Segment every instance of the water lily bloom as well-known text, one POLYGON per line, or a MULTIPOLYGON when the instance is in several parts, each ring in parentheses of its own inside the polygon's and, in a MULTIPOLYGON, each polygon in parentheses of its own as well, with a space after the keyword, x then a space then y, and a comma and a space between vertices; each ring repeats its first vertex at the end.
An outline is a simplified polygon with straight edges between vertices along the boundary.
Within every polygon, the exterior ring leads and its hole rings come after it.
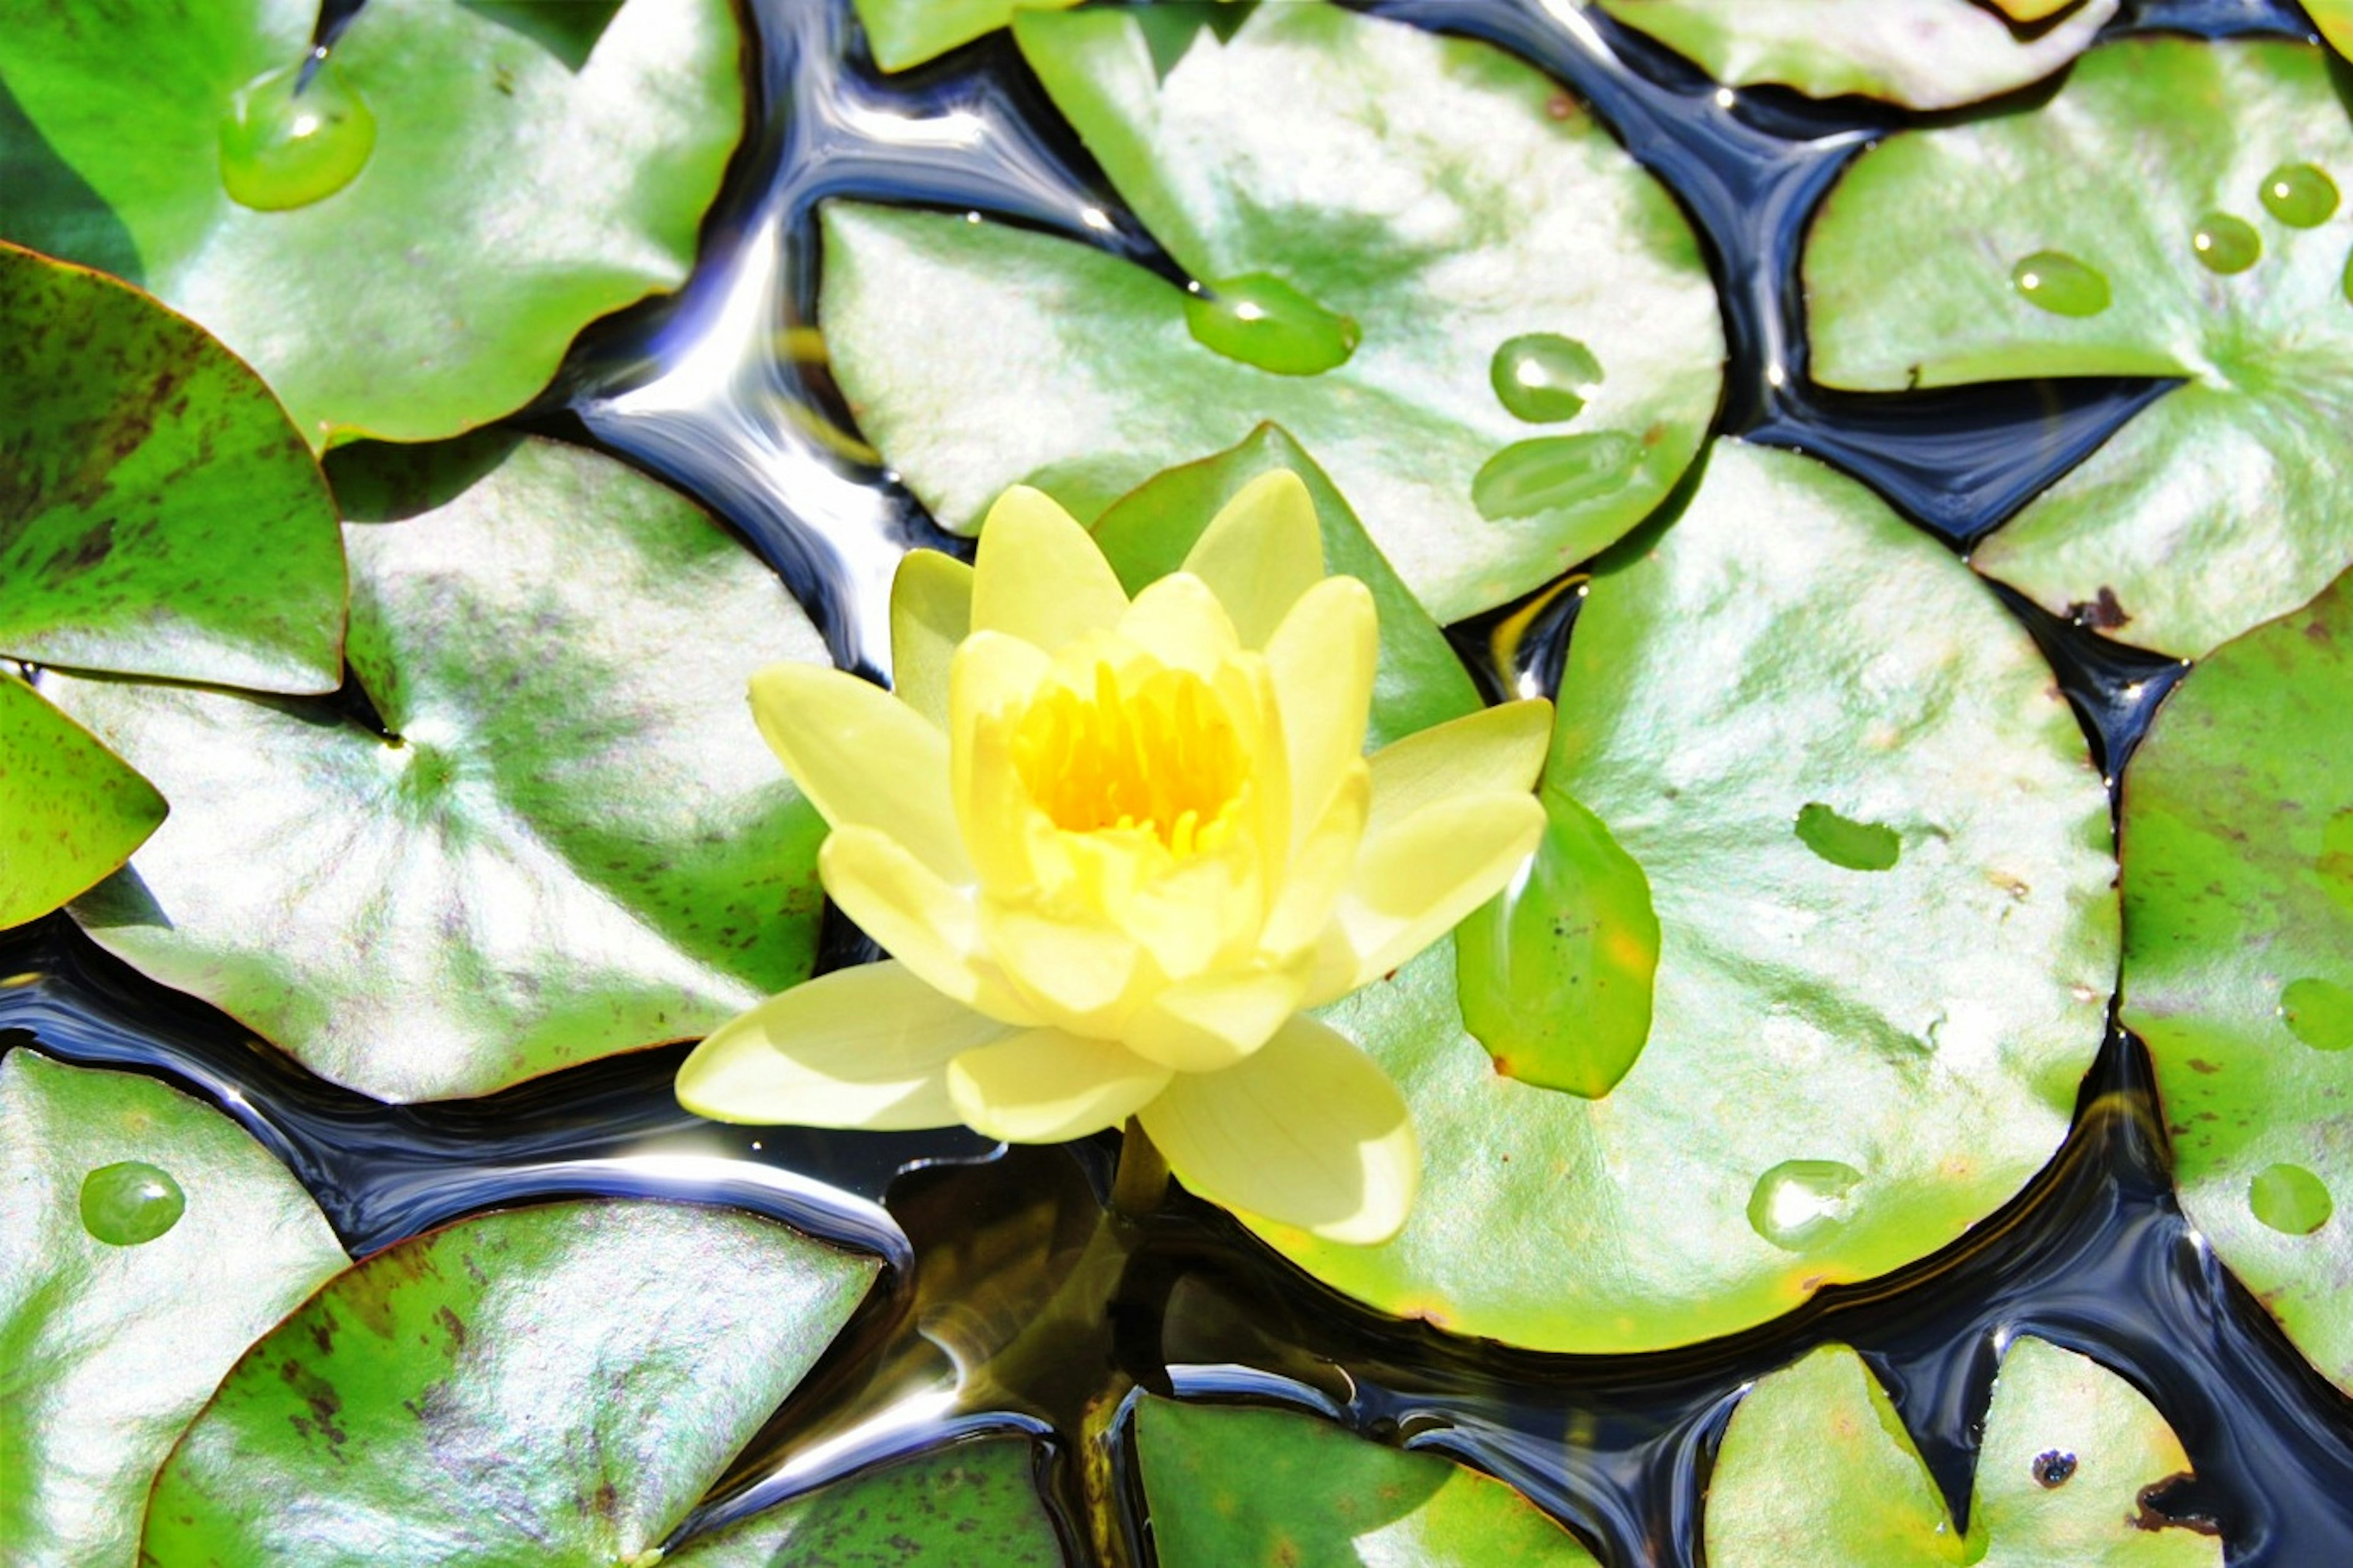
POLYGON ((717 1030, 681 1068, 678 1097, 697 1113, 733 1121, 891 1129, 962 1124, 1010 1142, 1057 1142, 1137 1119, 1176 1177, 1208 1200, 1348 1242, 1379 1242, 1401 1226, 1419 1183, 1419 1151, 1403 1099, 1378 1066, 1307 1010, 1383 977, 1502 889, 1535 847, 1545 819, 1531 792, 1548 742, 1550 707, 1538 700, 1492 708, 1362 754, 1377 651, 1375 605, 1356 578, 1325 575, 1313 500, 1294 474, 1259 478, 1218 513, 1179 570, 1129 598, 1087 531, 1041 492, 1016 487, 987 516, 974 567, 921 551, 903 563, 892 598, 896 694, 836 669, 782 664, 753 678, 754 715, 793 778, 831 826, 819 863, 826 890, 892 957, 788 989, 717 1030))

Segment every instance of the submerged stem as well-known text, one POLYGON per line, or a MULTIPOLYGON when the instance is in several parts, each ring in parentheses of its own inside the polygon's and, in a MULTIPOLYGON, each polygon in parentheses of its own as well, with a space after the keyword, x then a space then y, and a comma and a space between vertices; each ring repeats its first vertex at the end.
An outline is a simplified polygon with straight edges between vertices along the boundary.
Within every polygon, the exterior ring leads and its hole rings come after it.
POLYGON ((1112 1211, 1130 1221, 1145 1220, 1157 1211, 1165 1197, 1169 1177, 1167 1163, 1136 1118, 1131 1117, 1126 1122, 1111 1198, 1112 1211))

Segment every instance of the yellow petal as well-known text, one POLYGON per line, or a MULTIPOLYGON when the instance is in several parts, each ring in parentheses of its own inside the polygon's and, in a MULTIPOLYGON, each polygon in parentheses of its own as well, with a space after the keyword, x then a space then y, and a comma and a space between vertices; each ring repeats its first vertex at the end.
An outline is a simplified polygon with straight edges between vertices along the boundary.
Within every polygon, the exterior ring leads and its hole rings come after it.
POLYGON ((1118 635, 1172 668, 1184 669, 1210 679, 1221 661, 1240 647, 1234 627, 1217 597, 1200 579, 1180 573, 1155 581, 1139 594, 1119 623, 1118 635))
POLYGON ((1419 1158, 1409 1114, 1399 1092, 1376 1063, 1327 1026, 1303 1015, 1293 1016, 1261 1050, 1222 1072, 1179 1076, 1139 1113, 1145 1128, 1185 1185, 1213 1202, 1349 1244, 1370 1245, 1388 1240, 1402 1226, 1419 1187, 1419 1158))
POLYGON ((1229 1068, 1260 1048, 1296 1009, 1304 988, 1304 975, 1296 966, 1286 970, 1266 968, 1206 976, 1166 987, 1133 1015, 1122 1035, 1123 1042, 1138 1056, 1182 1073, 1205 1073, 1229 1068))
POLYGON ((1118 1124, 1159 1093, 1171 1079, 1168 1069, 1143 1060, 1114 1042, 1080 1037, 1054 1028, 1030 1030, 957 1056, 947 1069, 948 1089, 962 1121, 984 1135, 1014 1142, 1037 1143, 1065 1142, 1118 1124))
POLYGON ((982 929, 990 953, 1022 995, 1050 1022, 1088 1032, 1109 1031, 1125 1010, 1139 982, 1151 979, 1140 944, 1107 923, 1039 910, 1034 906, 983 899, 982 929))
POLYGON ((751 678, 751 703, 759 728, 797 786, 830 825, 871 826, 897 839, 936 874, 954 883, 972 874, 958 831, 949 785, 947 737, 904 703, 864 679, 824 667, 787 662, 763 668, 751 678))
POLYGON ((1324 815, 1297 850, 1259 939, 1262 951, 1281 960, 1309 949, 1328 925, 1336 904, 1352 876, 1367 819, 1371 788, 1368 767, 1360 760, 1346 770, 1324 815))
POLYGON ((1377 752, 1370 759, 1373 790, 1367 833, 1372 837, 1431 804, 1476 793, 1532 790, 1543 767, 1552 736, 1553 707, 1544 699, 1506 702, 1420 731, 1377 752))
POLYGON ((944 731, 948 729, 949 667, 955 647, 970 632, 974 573, 969 566, 938 551, 915 550, 902 559, 890 595, 893 688, 900 699, 944 731))
POLYGON ((1276 469, 1252 479, 1219 510, 1187 554, 1182 569, 1204 581, 1223 605, 1243 646, 1262 648, 1294 602, 1324 576, 1324 563, 1315 505, 1299 477, 1289 469, 1276 469))
POLYGON ((976 632, 956 652, 951 669, 952 795, 960 834, 983 888, 1026 895, 1045 873, 1037 861, 1040 846, 1050 842, 1052 829, 1024 788, 1012 757, 1010 737, 1018 714, 1048 671, 1049 660, 1032 646, 1000 633, 976 632))
MULTIPOLYGON (((1420 952, 1506 886, 1540 838, 1546 819, 1542 808, 1532 795, 1489 793, 1461 797, 1428 806, 1366 844, 1335 915, 1358 961, 1348 988, 1371 983, 1420 952)), ((1311 992, 1311 1006, 1331 998, 1311 992)))
POLYGON ((1229 843, 1198 853, 1157 873, 1107 911, 1113 921, 1145 946, 1161 973, 1174 979, 1188 978, 1214 966, 1229 966, 1247 958, 1255 948, 1266 917, 1263 869, 1256 845, 1239 836, 1229 843))
POLYGON ((983 954, 980 923, 971 894, 944 882, 889 836, 869 827, 850 826, 831 832, 820 849, 819 870, 826 889, 850 920, 923 981, 958 1002, 1014 1026, 1029 1026, 1039 1021, 983 954))
POLYGON ((1129 606, 1126 595, 1092 537, 1059 504, 1034 488, 1015 486, 999 498, 985 519, 976 554, 971 618, 974 628, 999 631, 1024 639, 1050 653, 1085 633, 1113 628, 1129 606))
POLYGON ((1286 742, 1293 813, 1291 839, 1297 842, 1320 818, 1348 763, 1361 756, 1377 655, 1377 619, 1369 591, 1353 577, 1325 578, 1300 598, 1268 642, 1266 653, 1286 742))
POLYGON ((891 1131, 954 1125, 963 1119, 947 1089, 947 1067, 958 1056, 1014 1032, 940 994, 898 963, 883 962, 836 972, 779 994, 721 1026, 693 1051, 680 1070, 675 1091, 685 1109, 711 1119, 760 1125, 785 1124, 891 1131))

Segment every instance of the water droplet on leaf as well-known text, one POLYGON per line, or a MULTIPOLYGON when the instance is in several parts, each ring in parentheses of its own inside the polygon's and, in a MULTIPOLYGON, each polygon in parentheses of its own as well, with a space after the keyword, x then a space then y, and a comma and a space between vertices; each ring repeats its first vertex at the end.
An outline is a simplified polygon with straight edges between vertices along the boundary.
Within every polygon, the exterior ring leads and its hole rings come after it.
POLYGON ((1502 405, 1517 418, 1531 423, 1558 422, 1574 418, 1587 405, 1579 390, 1605 380, 1602 365, 1583 342, 1559 334, 1542 332, 1514 336, 1494 351, 1490 368, 1491 384, 1502 405))
POLYGON ((140 1161, 116 1163, 88 1173, 79 1194, 79 1219, 90 1235, 100 1242, 118 1247, 138 1246, 155 1239, 170 1231, 184 1215, 186 1202, 182 1189, 167 1172, 140 1161))
POLYGON ((1852 1216, 1851 1193, 1862 1180, 1862 1172, 1835 1161, 1793 1160, 1776 1164, 1757 1180, 1746 1211, 1750 1225, 1762 1238, 1783 1250, 1800 1251, 1839 1231, 1852 1216))
POLYGON ((2263 205, 2278 221, 2295 227, 2316 227, 2333 215, 2339 202, 2338 188, 2327 173, 2310 163, 2287 163, 2274 169, 2263 178, 2259 194, 2263 205))
POLYGON ((2231 215, 2217 212, 2207 215, 2193 230, 2191 247, 2200 262, 2211 271, 2221 274, 2235 274, 2246 270, 2261 258, 2262 237, 2251 225, 2231 215))
POLYGON ((2012 288, 2025 300, 2046 311, 2073 317, 2087 317, 2104 311, 2110 303, 2110 288, 2105 274, 2063 251, 2038 251, 2018 261, 2011 272, 2012 288))
POLYGON ((2275 1163, 2256 1173, 2249 1186, 2249 1205, 2256 1219, 2273 1229, 2292 1236, 2309 1235, 2326 1224, 2333 1213, 2333 1200, 2324 1182, 2308 1171, 2294 1164, 2275 1163))
POLYGON ((1278 374, 1310 375, 1331 370, 1346 362, 1362 338, 1355 318, 1329 310, 1282 279, 1267 274, 1250 274, 1215 283, 1205 291, 1187 296, 1185 306, 1188 328, 1197 342, 1224 356, 1278 374))
POLYGON ((316 56, 256 78, 236 94, 220 130, 220 167, 227 195, 246 207, 267 211, 292 209, 315 203, 347 186, 368 163, 377 132, 372 110, 331 60, 316 56), (317 62, 306 84, 301 76, 312 58, 317 62))
POLYGON ((1472 500, 1483 518, 1497 521, 1530 515, 1555 508, 1579 504, 1622 489, 1641 461, 1641 447, 1631 436, 1617 431, 1598 431, 1568 436, 1539 437, 1511 444, 1488 459, 1473 479, 1472 500))
POLYGON ((2320 1050, 2336 1051, 2353 1047, 2353 991, 2321 979, 2305 978, 2292 982, 2284 989, 2279 1002, 2280 1015, 2289 1031, 2306 1044, 2320 1050))
POLYGON ((1794 827, 1797 837, 1824 860, 1849 870, 1882 871, 1893 868, 1901 858, 1901 838, 1894 830, 1882 825, 1848 818, 1826 804, 1817 802, 1805 804, 1797 814, 1794 827))

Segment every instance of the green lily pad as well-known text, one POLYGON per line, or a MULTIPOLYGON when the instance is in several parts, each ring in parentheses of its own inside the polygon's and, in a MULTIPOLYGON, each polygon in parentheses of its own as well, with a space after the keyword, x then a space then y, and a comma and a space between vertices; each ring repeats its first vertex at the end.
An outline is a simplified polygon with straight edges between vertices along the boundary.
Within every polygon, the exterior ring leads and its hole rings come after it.
POLYGON ((1592 813, 1557 790, 1540 792, 1548 824, 1534 857, 1512 887, 1463 921, 1457 931, 1458 996, 1465 1026, 1492 1056, 1497 1071, 1531 1085, 1595 1098, 1608 1094, 1629 1072, 1649 1037, 1662 934, 1643 870, 1592 813))
POLYGON ((0 162, 10 189, 0 234, 33 247, 119 273, 196 319, 261 372, 314 446, 362 433, 415 441, 450 435, 519 407, 545 385, 575 333, 591 320, 682 281, 742 124, 741 40, 727 0, 629 0, 579 63, 491 10, 434 0, 375 0, 352 22, 304 100, 329 125, 259 174, 265 200, 322 195, 281 210, 257 210, 229 195, 229 178, 247 171, 232 111, 241 91, 268 73, 288 73, 250 100, 259 125, 288 118, 290 74, 305 54, 318 7, 302 0, 225 0, 197 7, 135 6, 118 12, 64 4, 18 7, 0 37, 0 162))
POLYGON ((1076 242, 956 216, 829 202, 820 312, 837 374, 867 435, 945 525, 969 531, 1009 483, 1037 483, 1086 520, 1157 471, 1229 447, 1271 419, 1315 454, 1382 552, 1433 616, 1449 622, 1535 587, 1620 536, 1657 503, 1693 459, 1719 397, 1724 344, 1715 296, 1693 232, 1665 191, 1547 77, 1491 47, 1312 3, 1259 5, 1229 39, 1207 26, 1164 72, 1144 23, 1127 9, 1019 14, 1015 29, 1026 56, 1135 212, 1204 292, 1076 242), (1507 350, 1507 384, 1548 381, 1578 347, 1599 369, 1573 419, 1529 422, 1498 397, 1493 360, 1507 350))
POLYGON ((1600 9, 1688 58, 1720 82, 1736 85, 1779 84, 1818 99, 1857 94, 1923 110, 1947 109, 2006 93, 2050 76, 2083 52, 2117 9, 2117 0, 1594 0, 1600 9))
POLYGON ((164 819, 167 805, 153 785, 71 720, 58 711, 16 676, 0 670, 0 928, 20 924, 57 908, 117 869, 164 819))
POLYGON ((482 437, 445 449, 354 449, 335 474, 352 517, 417 516, 346 526, 355 590, 348 649, 353 673, 395 740, 338 709, 193 689, 47 675, 43 689, 163 788, 174 812, 128 868, 73 906, 95 940, 159 980, 216 1004, 333 1081, 393 1100, 473 1095, 610 1052, 698 1035, 809 973, 821 900, 813 863, 823 827, 764 745, 744 707, 748 675, 771 661, 825 659, 823 642, 775 576, 692 504, 603 457, 552 443, 482 437))
POLYGON ((1480 708, 1481 696, 1445 637, 1374 544, 1346 500, 1309 455, 1282 429, 1269 424, 1229 450, 1156 476, 1114 505, 1093 525, 1095 539, 1130 595, 1178 569, 1212 517, 1252 479, 1280 468, 1300 476, 1314 504, 1322 531, 1326 571, 1357 577, 1371 591, 1379 621, 1380 652, 1367 730, 1367 749, 1374 749, 1480 708))
POLYGON ((162 1468, 148 1510, 142 1563, 155 1568, 205 1568, 216 1563, 498 1565, 522 1563, 638 1563, 663 1540, 808 1369, 867 1290, 876 1266, 746 1214, 652 1202, 583 1202, 489 1215, 392 1247, 338 1277, 243 1357, 162 1468))
POLYGON ((1018 8, 1065 8, 1078 0, 856 0, 856 7, 876 64, 886 73, 905 69, 1008 25, 1018 8))
POLYGON ((1366 1441, 1314 1417, 1277 1410, 1194 1405, 1146 1396, 1136 1408, 1136 1441, 1158 1554, 1164 1568, 1356 1568, 1409 1563, 1427 1568, 1590 1568, 1596 1560, 1568 1531, 1507 1485, 1436 1456, 1409 1452, 1366 1441))
POLYGON ((1981 1443, 1967 1535, 1956 1530, 1935 1485, 1883 1390, 1851 1348, 1832 1343, 1760 1381, 1735 1411, 1722 1441, 1708 1491, 1704 1524, 1705 1557, 1712 1568, 1780 1568, 1794 1562, 1867 1568, 2219 1568, 2224 1555, 2220 1539, 2164 1522, 2140 1501, 2144 1489, 2189 1474, 2189 1463, 2170 1426, 2137 1391, 2089 1359, 2027 1336, 2010 1345, 2000 1365, 1981 1443))
POLYGON ((340 680, 346 577, 332 500, 309 450, 261 380, 198 326, 115 279, 0 243, 0 382, 10 393, 0 404, 0 651, 37 662, 294 692, 332 691, 340 680))
POLYGON ((19 1047, 0 1059, 0 1537, 18 1568, 128 1568, 138 1559, 139 1521, 153 1476, 182 1430, 247 1347, 347 1261, 329 1226, 294 1176, 227 1118, 150 1078, 62 1066, 19 1047))
POLYGON ((1588 1352, 1642 1352, 1726 1334, 1780 1316, 1826 1284, 1878 1276, 1946 1245, 2015 1194, 2058 1147, 2103 1035, 2118 942, 2107 798, 2076 722, 2025 633, 1966 568, 1855 482, 1797 455, 1720 441, 1682 515, 1636 537, 1599 563, 1570 646, 1546 786, 1582 801, 1647 877, 1661 935, 1648 1044, 1607 1099, 1589 1100, 1503 1077, 1464 1029, 1452 944, 1442 944, 1324 1015, 1387 1067, 1410 1104, 1426 1161, 1420 1202, 1399 1237, 1380 1247, 1348 1247, 1267 1226, 1274 1245, 1328 1282, 1388 1310, 1532 1348, 1588 1352), (1896 833, 1902 858, 1886 870, 1852 869, 1818 853, 1795 830, 1799 809, 1814 801, 1896 833))
POLYGON ((2127 774, 2123 813, 2126 935, 2121 1017, 2150 1047, 2184 1210, 2324 1374, 2353 1391, 2353 1227, 2334 1213, 2353 1192, 2353 1133, 2341 1109, 2353 1079, 2353 584, 2342 578, 2311 605, 2225 646, 2199 665, 2168 700, 2127 774))
POLYGON ((2353 395, 2353 313, 2345 271, 2353 220, 2337 200, 2337 184, 2353 181, 2353 130, 2322 49, 2277 40, 2217 43, 2148 36, 2120 40, 2085 54, 2057 97, 2039 109, 1896 135, 1860 158, 1830 195, 1804 259, 1816 377, 1835 386, 1879 391, 2026 377, 2116 375, 2183 378, 1981 545, 1974 563, 2060 615, 2084 615, 2120 641, 2189 658, 2309 599, 2353 558, 2353 455, 2343 439, 2341 410, 2353 395))
POLYGON ((764 1511, 735 1526, 693 1541, 663 1559, 664 1568, 1062 1568, 1065 1555, 1033 1479, 1034 1462, 1027 1441, 997 1439, 957 1445, 871 1471, 764 1511))

